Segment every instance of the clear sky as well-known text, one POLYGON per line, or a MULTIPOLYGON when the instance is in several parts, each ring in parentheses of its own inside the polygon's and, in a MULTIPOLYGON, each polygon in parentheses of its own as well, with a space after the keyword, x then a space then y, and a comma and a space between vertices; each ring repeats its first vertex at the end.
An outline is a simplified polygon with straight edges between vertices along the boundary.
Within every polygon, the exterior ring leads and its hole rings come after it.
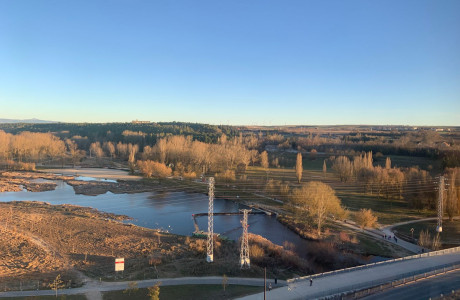
POLYGON ((134 120, 199 122, 215 124, 281 125, 288 124, 392 124, 460 126, 460 0, 329 1, 209 0, 184 1, 178 0, 147 1, 125 0, 86 1, 0 0, 0 118, 34 118, 70 122, 121 122, 134 120))

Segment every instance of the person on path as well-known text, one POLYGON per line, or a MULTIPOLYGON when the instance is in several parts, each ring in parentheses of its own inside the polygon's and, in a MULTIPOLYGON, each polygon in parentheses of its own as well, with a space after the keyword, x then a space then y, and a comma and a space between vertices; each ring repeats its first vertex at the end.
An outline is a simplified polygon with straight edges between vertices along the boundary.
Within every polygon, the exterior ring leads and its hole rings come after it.
POLYGON ((311 277, 310 280, 310 286, 312 286, 313 281, 311 277))
POLYGON ((272 288, 272 287, 271 283, 269 283, 269 287, 268 288, 270 292, 272 288))

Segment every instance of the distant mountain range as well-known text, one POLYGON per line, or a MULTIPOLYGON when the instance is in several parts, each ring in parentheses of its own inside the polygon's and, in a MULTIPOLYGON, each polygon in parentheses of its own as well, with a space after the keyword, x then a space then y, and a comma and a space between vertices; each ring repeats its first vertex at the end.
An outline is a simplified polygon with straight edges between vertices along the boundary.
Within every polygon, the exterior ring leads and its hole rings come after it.
POLYGON ((25 119, 21 120, 17 119, 4 119, 0 118, 0 123, 59 123, 55 121, 51 121, 36 119, 37 118, 29 119, 25 119))

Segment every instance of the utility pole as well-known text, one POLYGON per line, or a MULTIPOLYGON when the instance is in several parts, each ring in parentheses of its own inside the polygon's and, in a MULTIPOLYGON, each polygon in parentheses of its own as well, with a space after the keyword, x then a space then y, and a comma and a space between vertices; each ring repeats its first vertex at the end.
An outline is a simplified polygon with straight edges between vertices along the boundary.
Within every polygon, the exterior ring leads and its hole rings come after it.
POLYGON ((207 244, 207 262, 209 263, 213 262, 213 211, 214 189, 214 177, 210 177, 208 181, 208 193, 209 197, 208 212, 208 225, 207 244))
POLYGON ((442 227, 443 207, 443 203, 444 183, 444 177, 440 175, 440 179, 438 191, 438 205, 437 218, 438 216, 437 222, 437 226, 436 230, 438 233, 442 232, 442 227))
POLYGON ((244 213, 243 214, 243 220, 241 221, 243 229, 243 233, 241 239, 240 261, 240 265, 241 269, 251 268, 250 267, 249 247, 248 238, 248 212, 252 211, 249 209, 242 209, 244 210, 239 210, 244 213))
POLYGON ((266 267, 264 267, 264 300, 266 300, 266 267))

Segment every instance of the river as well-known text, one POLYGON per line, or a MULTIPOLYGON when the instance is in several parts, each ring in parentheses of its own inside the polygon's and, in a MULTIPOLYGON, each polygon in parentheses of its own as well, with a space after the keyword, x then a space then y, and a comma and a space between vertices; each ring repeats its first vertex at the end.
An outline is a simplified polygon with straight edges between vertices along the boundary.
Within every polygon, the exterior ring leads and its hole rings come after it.
MULTIPOLYGON (((8 192, 0 193, 0 201, 4 202, 13 201, 40 201, 52 204, 69 204, 92 207, 102 211, 126 215, 132 218, 129 222, 139 226, 155 229, 161 229, 178 235, 191 235, 195 229, 192 215, 198 213, 208 213, 208 199, 206 195, 197 193, 175 192, 156 193, 152 192, 128 194, 114 194, 110 192, 95 196, 75 194, 73 187, 62 181, 56 180, 57 187, 54 191, 36 192, 29 192, 25 190, 18 192, 8 192)), ((308 242, 277 221, 275 217, 262 214, 248 216, 249 232, 260 235, 279 245, 286 241, 294 244, 299 255, 303 256, 308 242)), ((215 215, 214 220, 214 231, 236 241, 240 236, 242 232, 241 221, 242 215, 215 215)), ((214 199, 214 212, 234 212, 247 207, 229 200, 221 199, 214 199)), ((195 218, 200 229, 207 231, 207 216, 195 218)), ((81 180, 90 180, 95 178, 87 177, 80 177, 81 180)), ((39 179, 35 182, 50 182, 49 180, 39 179)))
MULTIPOLYGON (((109 192, 95 196, 75 194, 73 187, 60 180, 51 181, 44 179, 35 179, 34 182, 53 182, 57 184, 56 189, 52 191, 36 192, 29 192, 25 190, 18 192, 6 192, 0 193, 0 201, 4 202, 15 201, 36 201, 47 202, 51 204, 70 204, 95 208, 101 211, 118 214, 126 215, 132 218, 129 222, 139 226, 166 231, 174 234, 185 235, 191 235, 195 229, 192 214, 207 213, 208 209, 208 198, 205 194, 181 192, 150 192, 127 194, 116 194, 109 192)), ((296 253, 301 257, 306 257, 309 242, 293 232, 277 221, 275 216, 269 216, 262 213, 248 216, 249 232, 260 235, 276 244, 281 245, 286 241, 294 245, 296 253)), ((233 240, 238 240, 242 233, 241 221, 242 215, 214 215, 214 231, 233 240)), ((217 198, 214 202, 214 213, 235 212, 247 207, 233 201, 217 198)), ((79 173, 77 180, 96 180, 113 182, 117 178, 106 179, 102 176, 94 177, 79 173)), ((386 259, 378 256, 354 256, 362 263, 374 262, 386 259)), ((200 230, 207 231, 207 216, 195 218, 200 230)), ((104 170, 105 174, 112 170, 104 170)))

